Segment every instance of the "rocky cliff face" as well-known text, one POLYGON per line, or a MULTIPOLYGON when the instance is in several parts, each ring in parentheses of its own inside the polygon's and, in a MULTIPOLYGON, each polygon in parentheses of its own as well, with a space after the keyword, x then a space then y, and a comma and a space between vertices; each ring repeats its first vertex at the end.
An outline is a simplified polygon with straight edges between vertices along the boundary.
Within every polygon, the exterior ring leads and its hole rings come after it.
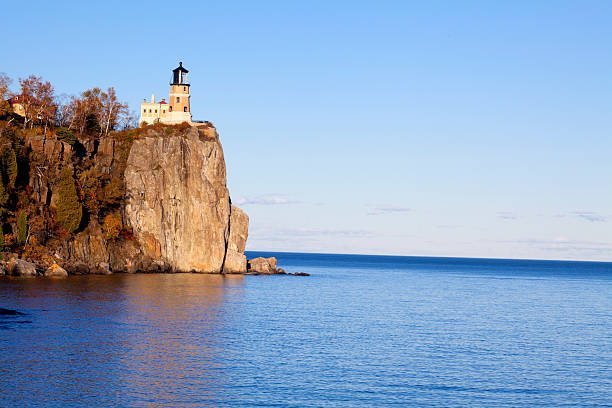
POLYGON ((229 194, 226 184, 226 172, 222 148, 217 138, 208 136, 192 127, 178 137, 145 137, 134 142, 130 152, 125 173, 126 193, 125 218, 146 256, 162 261, 174 270, 210 273, 223 271, 230 235, 246 234, 246 226, 238 224, 234 227, 244 229, 240 231, 230 231, 231 217, 229 194))
MULTIPOLYGON (((57 252, 56 260, 64 259, 64 266, 70 273, 102 273, 148 271, 218 273, 245 273, 247 268, 244 252, 248 231, 248 217, 242 210, 232 205, 226 185, 226 172, 223 151, 216 130, 211 125, 202 127, 146 129, 139 132, 131 144, 122 153, 119 143, 111 137, 100 139, 96 145, 81 142, 84 160, 89 160, 100 174, 116 174, 119 168, 125 190, 118 212, 124 230, 131 231, 129 236, 108 236, 107 228, 102 223, 102 218, 92 219, 57 252)), ((66 160, 65 156, 70 149, 61 142, 44 140, 30 140, 29 147, 48 159, 66 160)), ((38 201, 52 206, 56 199, 53 177, 42 178, 32 175, 30 184, 38 201)))
POLYGON ((241 209, 231 204, 230 211, 230 217, 229 228, 230 232, 224 260, 223 269, 223 273, 243 273, 247 271, 247 260, 244 254, 246 242, 248 235, 248 228, 249 218, 241 209))

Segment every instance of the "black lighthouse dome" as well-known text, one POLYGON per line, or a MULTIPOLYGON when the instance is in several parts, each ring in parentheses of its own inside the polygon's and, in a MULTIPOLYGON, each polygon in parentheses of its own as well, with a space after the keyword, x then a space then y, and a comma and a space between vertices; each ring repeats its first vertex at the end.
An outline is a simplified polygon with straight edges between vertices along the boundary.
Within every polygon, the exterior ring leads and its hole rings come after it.
POLYGON ((179 62, 179 67, 173 70, 172 80, 171 85, 189 85, 188 83, 187 74, 189 71, 182 66, 182 62, 179 62))

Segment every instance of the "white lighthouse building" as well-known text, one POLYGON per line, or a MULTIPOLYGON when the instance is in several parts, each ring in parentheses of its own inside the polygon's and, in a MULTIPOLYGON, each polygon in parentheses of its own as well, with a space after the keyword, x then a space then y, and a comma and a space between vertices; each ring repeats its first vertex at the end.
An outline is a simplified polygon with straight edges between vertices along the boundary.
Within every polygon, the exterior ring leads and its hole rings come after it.
POLYGON ((168 102, 164 99, 157 103, 153 94, 150 102, 145 101, 141 104, 139 125, 148 124, 153 124, 158 122, 167 124, 192 123, 192 118, 190 110, 190 85, 188 82, 188 70, 184 68, 181 61, 178 67, 172 71, 171 87, 168 102))

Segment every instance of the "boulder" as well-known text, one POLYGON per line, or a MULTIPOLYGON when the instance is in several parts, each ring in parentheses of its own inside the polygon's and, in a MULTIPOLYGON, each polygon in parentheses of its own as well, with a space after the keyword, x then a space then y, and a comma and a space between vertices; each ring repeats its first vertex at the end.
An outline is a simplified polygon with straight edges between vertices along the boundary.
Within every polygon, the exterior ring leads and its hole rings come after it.
POLYGON ((36 268, 34 264, 18 258, 13 258, 8 262, 7 266, 7 270, 10 275, 24 277, 35 277, 37 274, 36 268))
POLYGON ((278 272, 277 267, 277 259, 273 257, 266 258, 258 257, 247 262, 248 269, 248 273, 255 274, 274 274, 278 272))
POLYGON ((98 266, 97 270, 98 274, 108 275, 112 274, 109 263, 105 262, 102 262, 98 264, 98 266))
POLYGON ((78 262, 72 262, 66 265, 71 274, 78 275, 90 274, 90 269, 87 263, 76 261, 78 262))
POLYGON ((289 273, 289 275, 296 276, 310 276, 310 274, 303 272, 296 272, 294 273, 289 273))
POLYGON ((239 208, 231 204, 231 209, 229 225, 229 235, 224 263, 223 266, 223 273, 247 273, 247 260, 244 254, 246 242, 248 235, 248 229, 249 219, 248 215, 239 208))
POLYGON ((55 263, 45 270, 44 275, 46 277, 61 277, 59 278, 67 277, 68 275, 67 271, 55 263))

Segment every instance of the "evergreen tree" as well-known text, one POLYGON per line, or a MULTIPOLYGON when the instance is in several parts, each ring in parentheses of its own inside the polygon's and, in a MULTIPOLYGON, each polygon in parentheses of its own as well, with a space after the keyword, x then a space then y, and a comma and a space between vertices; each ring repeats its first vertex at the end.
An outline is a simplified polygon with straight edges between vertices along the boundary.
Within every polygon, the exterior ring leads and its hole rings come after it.
POLYGON ((101 132, 101 127, 98 120, 97 116, 94 114, 89 114, 86 118, 86 132, 91 135, 99 135, 101 132))
POLYGON ((58 139, 59 140, 63 141, 71 145, 74 145, 76 141, 76 138, 73 132, 69 129, 65 127, 58 127, 56 131, 56 135, 58 139))
POLYGON ((25 211, 21 211, 19 215, 17 222, 17 241, 19 245, 21 245, 25 244, 27 237, 27 231, 28 227, 27 222, 27 217, 25 211))
POLYGON ((75 184, 72 172, 68 167, 64 167, 61 172, 58 190, 57 215, 59 223, 68 231, 72 233, 78 229, 83 214, 82 205, 79 201, 75 184))
POLYGON ((0 179, 0 215, 2 215, 6 210, 6 205, 8 201, 9 197, 9 196, 4 187, 4 184, 3 184, 0 179))
POLYGON ((10 147, 5 149, 2 153, 1 159, 3 180, 4 183, 9 186, 14 187, 18 172, 17 159, 14 149, 10 147))

